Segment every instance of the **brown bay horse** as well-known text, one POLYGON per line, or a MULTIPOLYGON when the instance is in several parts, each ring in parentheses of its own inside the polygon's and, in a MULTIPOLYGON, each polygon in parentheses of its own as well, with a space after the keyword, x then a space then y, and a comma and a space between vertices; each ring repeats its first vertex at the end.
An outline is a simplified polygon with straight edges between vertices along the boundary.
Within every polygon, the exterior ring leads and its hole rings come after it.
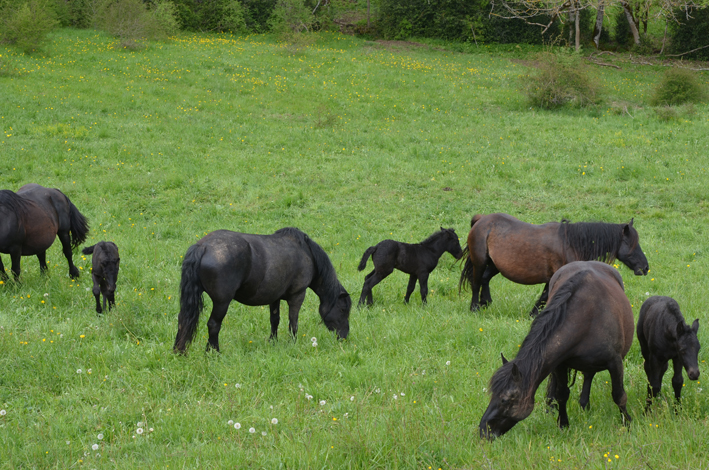
POLYGON ((549 301, 545 308, 533 321, 529 333, 523 342, 516 357, 510 361, 503 360, 503 365, 492 376, 489 387, 491 398, 490 403, 481 420, 479 427, 481 437, 490 439, 500 436, 531 414, 535 403, 535 392, 546 377, 551 375, 547 391, 548 399, 558 402, 558 424, 562 429, 569 424, 566 406, 570 393, 568 383, 570 369, 584 372, 584 381, 580 401, 582 408, 587 408, 592 379, 598 371, 608 370, 611 378, 613 400, 619 408, 627 425, 631 420, 626 408, 627 398, 623 384, 623 359, 629 350, 633 339, 634 327, 632 308, 624 292, 622 278, 615 268, 597 261, 577 261, 563 266, 551 277, 549 301))
POLYGON ((538 225, 523 222, 507 214, 498 213, 486 215, 474 215, 464 254, 466 261, 461 274, 459 286, 469 283, 472 289, 471 312, 486 306, 492 301, 489 288, 490 280, 499 273, 509 280, 523 285, 545 284, 542 294, 530 314, 535 315, 548 296, 549 280, 558 269, 569 262, 596 260, 611 263, 617 259, 633 270, 636 275, 645 275, 649 271, 648 262, 640 246, 638 233, 633 226, 633 220, 626 224, 615 224, 599 222, 570 223, 565 220, 538 225))
MULTIPOLYGON (((15 193, 9 190, 0 190, 0 253, 10 254, 11 260, 11 269, 15 279, 20 278, 20 257, 36 255, 39 261, 41 271, 46 272, 48 268, 46 261, 46 251, 58 236, 62 245, 63 253, 69 265, 69 274, 71 278, 79 278, 79 271, 73 262, 73 250, 86 240, 89 228, 85 218, 67 196, 57 189, 46 188, 34 183, 25 185, 15 193)), ((4 266, 0 259, 0 278, 7 279, 4 266)))

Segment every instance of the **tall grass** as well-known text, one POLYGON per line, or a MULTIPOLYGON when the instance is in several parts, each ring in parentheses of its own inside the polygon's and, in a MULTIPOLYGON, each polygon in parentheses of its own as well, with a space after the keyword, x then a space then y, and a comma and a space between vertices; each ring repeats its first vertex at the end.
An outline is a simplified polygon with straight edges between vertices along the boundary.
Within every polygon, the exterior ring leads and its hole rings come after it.
MULTIPOLYGON (((682 408, 675 412, 667 389, 650 414, 643 414, 646 383, 637 341, 626 358, 625 385, 634 422, 629 431, 621 424, 605 371, 595 378, 590 411, 583 413, 575 402, 581 381, 573 387, 569 430, 559 431, 539 392, 533 414, 492 444, 478 440, 477 426, 488 401, 486 383, 500 363, 500 351, 511 359, 531 325, 527 315, 542 286, 519 286, 499 277, 492 280, 493 305, 477 313, 468 312, 469 293, 457 294, 460 265, 446 254, 429 280, 428 307, 422 307, 417 292, 408 306, 402 303, 407 277, 396 273, 375 287, 373 308, 352 311, 350 338, 338 343, 319 321, 317 297, 310 292, 301 311, 298 341, 288 340, 284 318, 279 342, 269 342, 268 308, 232 304, 221 331, 221 354, 203 353, 210 300, 188 356, 173 356, 181 259, 189 245, 216 228, 267 234, 285 226, 299 226, 328 252, 341 280, 356 302, 364 277, 355 268, 365 248, 387 237, 417 243, 442 226, 456 228, 463 241, 473 214, 503 211, 535 224, 560 219, 624 222, 633 217, 650 264, 650 275, 641 278, 619 265, 635 314, 649 294, 676 297, 686 318, 706 324, 707 233, 707 106, 698 104, 689 118, 662 122, 646 104, 656 75, 643 68, 599 71, 610 102, 627 103, 622 114, 613 106, 552 112, 531 110, 516 86, 531 70, 504 53, 461 54, 426 48, 391 48, 347 37, 326 34, 298 56, 267 36, 183 35, 134 53, 102 34, 66 29, 53 34, 47 57, 25 56, 3 48, 17 73, 0 77, 1 187, 15 190, 28 181, 62 189, 89 219, 92 229, 87 245, 104 239, 116 242, 122 255, 115 310, 100 317, 95 314, 89 272, 91 258, 78 257, 83 276, 71 282, 58 242, 48 251, 49 276, 41 276, 36 259, 23 257, 22 282, 0 284, 0 425, 1 468, 223 468, 227 467, 354 468, 669 468, 706 468, 709 404, 703 381, 686 383, 682 408)), ((706 375, 706 353, 700 351, 700 371, 706 375)))

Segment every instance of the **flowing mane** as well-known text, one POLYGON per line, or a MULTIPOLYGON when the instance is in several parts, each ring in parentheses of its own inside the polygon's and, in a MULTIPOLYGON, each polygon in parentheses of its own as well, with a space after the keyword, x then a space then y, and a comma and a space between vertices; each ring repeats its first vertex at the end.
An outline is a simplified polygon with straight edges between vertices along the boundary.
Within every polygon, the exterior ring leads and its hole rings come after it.
POLYGON ((19 216, 20 215, 28 212, 30 202, 10 190, 0 190, 0 205, 8 207, 12 211, 19 216))
MULTIPOLYGON (((514 361, 518 366, 529 372, 523 375, 524 379, 522 389, 530 393, 535 393, 529 386, 531 381, 538 377, 545 359, 545 352, 547 345, 554 334, 566 320, 569 300, 581 285, 588 272, 586 269, 578 272, 568 279, 559 289, 545 308, 533 321, 528 335, 524 340, 514 361)), ((512 375, 510 370, 512 366, 512 360, 503 365, 491 378, 489 388, 491 393, 498 394, 509 387, 512 380, 512 375)))
POLYGON ((446 229, 440 228, 442 229, 436 232, 435 232, 424 240, 418 243, 421 245, 426 245, 434 242, 444 235, 449 231, 453 229, 446 229))
MULTIPOLYGON (((600 222, 586 222, 572 223, 564 218, 560 226, 560 235, 574 252, 578 260, 587 261, 601 261, 607 263, 611 263, 615 261, 623 239, 622 234, 623 224, 615 224, 600 222)), ((633 250, 640 241, 636 230, 630 231, 632 237, 631 250, 633 250)))
MULTIPOLYGON (((331 262, 325 251, 305 233, 298 229, 293 227, 286 227, 274 232, 274 235, 280 235, 289 236, 294 238, 311 252, 317 272, 317 276, 315 280, 315 284, 319 284, 318 289, 322 301, 330 304, 334 304, 340 294, 344 289, 338 279, 334 267, 331 262)), ((349 316, 349 310, 346 315, 349 316)))

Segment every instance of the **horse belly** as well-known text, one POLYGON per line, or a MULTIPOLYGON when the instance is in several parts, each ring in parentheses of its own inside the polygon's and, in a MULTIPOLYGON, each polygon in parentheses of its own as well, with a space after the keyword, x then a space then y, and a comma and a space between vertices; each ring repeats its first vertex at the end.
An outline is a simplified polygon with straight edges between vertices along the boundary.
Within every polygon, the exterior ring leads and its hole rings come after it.
POLYGON ((35 221, 31 224, 25 224, 25 238, 22 247, 22 255, 25 256, 35 255, 45 251, 53 244, 57 233, 57 227, 55 222, 48 218, 35 221))
POLYGON ((490 249, 490 257, 497 268, 503 276, 513 282, 525 285, 530 285, 541 284, 549 282, 554 273, 562 264, 557 255, 542 247, 524 243, 515 247, 509 246, 503 250, 495 249, 490 249))

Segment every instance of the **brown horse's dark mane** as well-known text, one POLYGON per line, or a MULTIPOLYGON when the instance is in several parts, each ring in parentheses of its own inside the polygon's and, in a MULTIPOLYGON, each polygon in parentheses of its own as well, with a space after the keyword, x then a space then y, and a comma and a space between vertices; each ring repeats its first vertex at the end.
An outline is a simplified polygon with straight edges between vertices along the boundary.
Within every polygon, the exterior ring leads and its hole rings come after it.
POLYGON ((490 380, 489 387, 491 394, 496 395, 509 388, 513 379, 511 372, 513 362, 523 371, 522 375, 523 379, 522 389, 527 395, 525 399, 531 398, 536 390, 531 387, 531 383, 538 378, 546 359, 545 354, 547 345, 554 334, 566 320, 568 303, 570 298, 579 288, 587 274, 588 270, 582 270, 570 277, 558 290, 544 309, 533 321, 529 333, 523 342, 517 355, 514 360, 507 363, 497 370, 490 380))
POLYGON ((26 214, 29 210, 30 204, 27 200, 10 190, 0 190, 0 205, 8 207, 12 211, 19 216, 22 214, 26 214))
MULTIPOLYGON (((615 261, 623 239, 622 234, 624 224, 615 224, 600 222, 584 222, 572 223, 564 218, 560 225, 560 238, 564 240, 573 251, 578 261, 601 261, 607 263, 611 263, 615 261)), ((640 242, 636 230, 631 230, 631 251, 640 242)))

